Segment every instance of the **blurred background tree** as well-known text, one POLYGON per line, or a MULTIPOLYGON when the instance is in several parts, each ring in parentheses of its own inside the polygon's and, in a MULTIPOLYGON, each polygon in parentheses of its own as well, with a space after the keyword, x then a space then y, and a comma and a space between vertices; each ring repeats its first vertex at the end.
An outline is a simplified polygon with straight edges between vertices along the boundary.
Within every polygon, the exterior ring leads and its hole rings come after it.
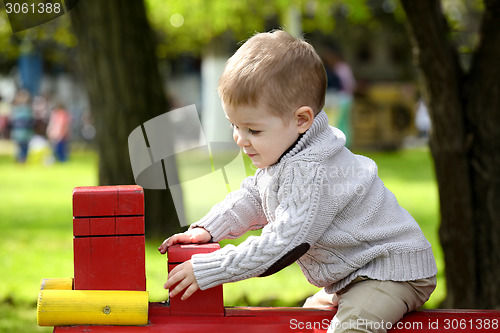
MULTIPOLYGON (((78 38, 79 72, 84 79, 96 128, 96 137, 99 156, 99 185, 135 184, 131 168, 128 146, 128 135, 137 127, 170 109, 155 54, 156 42, 150 28, 143 2, 135 1, 124 5, 114 0, 108 1, 90 0, 81 2, 70 12, 73 30, 78 38)), ((148 236, 162 237, 179 230, 180 226, 169 191, 145 190, 146 232, 148 236)))
POLYGON ((500 70, 498 63, 500 57, 500 2, 494 0, 476 1, 446 1, 424 0, 420 1, 402 0, 414 46, 415 56, 419 64, 424 91, 429 106, 433 127, 430 143, 439 187, 441 219, 440 236, 444 252, 447 282, 447 299, 444 306, 463 308, 498 308, 500 304, 500 288, 497 282, 500 266, 500 183, 500 70), (473 32, 459 33, 462 24, 478 28, 473 32), (444 7, 452 15, 444 16, 444 7))

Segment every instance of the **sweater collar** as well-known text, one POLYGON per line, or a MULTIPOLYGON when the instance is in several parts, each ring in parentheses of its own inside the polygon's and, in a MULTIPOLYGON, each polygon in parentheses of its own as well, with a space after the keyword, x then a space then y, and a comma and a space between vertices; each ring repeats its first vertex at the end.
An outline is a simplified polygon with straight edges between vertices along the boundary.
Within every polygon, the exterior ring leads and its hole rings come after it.
POLYGON ((315 117, 313 123, 309 129, 298 137, 297 141, 288 148, 282 155, 279 159, 277 163, 281 162, 284 159, 289 158, 295 155, 307 146, 313 143, 319 139, 319 134, 329 127, 328 121, 328 117, 324 111, 320 111, 315 117))

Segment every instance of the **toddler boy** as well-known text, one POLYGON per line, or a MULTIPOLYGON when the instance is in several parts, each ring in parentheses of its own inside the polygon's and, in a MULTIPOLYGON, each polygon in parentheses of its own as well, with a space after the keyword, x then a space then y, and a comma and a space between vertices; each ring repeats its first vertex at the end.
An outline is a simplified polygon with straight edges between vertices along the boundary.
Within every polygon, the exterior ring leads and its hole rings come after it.
POLYGON ((250 230, 262 229, 261 235, 250 237, 238 246, 227 245, 214 253, 196 255, 172 271, 165 285, 167 289, 178 283, 170 292, 171 298, 186 289, 181 298, 185 299, 198 289, 206 289, 221 284, 274 273, 296 261, 311 284, 325 288, 307 300, 305 306, 338 305, 338 310, 329 327, 329 332, 384 332, 407 312, 417 309, 427 300, 435 287, 437 270, 431 247, 418 225, 408 212, 398 205, 397 200, 378 177, 376 164, 368 158, 354 154, 345 147, 345 137, 339 130, 329 126, 327 116, 323 110, 326 86, 326 76, 322 61, 310 44, 279 30, 274 32, 257 34, 244 43, 228 61, 219 83, 219 92, 226 117, 233 128, 233 138, 258 169, 254 176, 244 179, 239 190, 232 192, 186 232, 170 236, 158 249, 164 254, 168 247, 177 243, 200 243, 238 237, 250 230))

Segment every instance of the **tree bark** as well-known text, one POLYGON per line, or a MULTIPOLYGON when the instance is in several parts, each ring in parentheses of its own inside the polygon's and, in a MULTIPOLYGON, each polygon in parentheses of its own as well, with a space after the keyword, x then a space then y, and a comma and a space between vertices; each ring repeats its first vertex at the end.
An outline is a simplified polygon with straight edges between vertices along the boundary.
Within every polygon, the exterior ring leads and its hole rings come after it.
POLYGON ((477 296, 479 306, 494 308, 500 308, 500 287, 498 283, 498 277, 500 273, 500 68, 497 63, 500 58, 500 22, 498 18, 500 14, 500 2, 493 0, 485 1, 485 9, 480 28, 480 43, 473 57, 468 79, 465 84, 468 101, 466 114, 473 137, 470 158, 474 196, 473 216, 476 229, 476 260, 478 273, 476 285, 478 285, 477 296))
MULTIPOLYGON (((155 54, 155 44, 151 29, 147 20, 143 1, 134 1, 126 2, 115 0, 83 0, 70 12, 73 29, 78 39, 79 71, 85 81, 97 133, 96 137, 99 156, 99 185, 135 184, 130 162, 128 148, 128 136, 132 130, 146 121, 169 110, 169 104, 166 98, 155 54)), ((146 226, 146 234, 151 237, 163 238, 180 229, 169 190, 145 190, 146 226)))
POLYGON ((487 0, 481 32, 481 41, 475 54, 471 68, 467 73, 462 69, 439 0, 400 0, 408 18, 408 26, 414 47, 415 55, 421 71, 425 95, 433 124, 433 129, 430 142, 439 189, 441 218, 440 238, 445 258, 447 289, 447 296, 444 306, 459 308, 494 308, 500 306, 500 293, 495 280, 500 272, 499 258, 500 248, 500 216, 498 180, 500 156, 499 110, 500 106, 499 92, 500 74, 494 59, 500 59, 500 22, 494 18, 498 13, 499 2, 487 0))

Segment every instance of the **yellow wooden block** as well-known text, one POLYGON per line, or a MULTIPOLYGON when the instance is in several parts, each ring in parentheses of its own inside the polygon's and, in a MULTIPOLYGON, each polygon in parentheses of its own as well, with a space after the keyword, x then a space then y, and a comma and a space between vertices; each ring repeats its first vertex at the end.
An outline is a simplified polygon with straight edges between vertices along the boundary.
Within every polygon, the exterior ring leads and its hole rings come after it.
POLYGON ((148 322, 148 307, 149 303, 148 292, 144 291, 118 291, 86 290, 41 290, 39 296, 37 306, 37 317, 38 325, 43 326, 84 325, 146 325, 148 322))
POLYGON ((49 279, 42 279, 41 282, 40 286, 40 290, 72 290, 73 288, 73 278, 53 278, 49 279))

